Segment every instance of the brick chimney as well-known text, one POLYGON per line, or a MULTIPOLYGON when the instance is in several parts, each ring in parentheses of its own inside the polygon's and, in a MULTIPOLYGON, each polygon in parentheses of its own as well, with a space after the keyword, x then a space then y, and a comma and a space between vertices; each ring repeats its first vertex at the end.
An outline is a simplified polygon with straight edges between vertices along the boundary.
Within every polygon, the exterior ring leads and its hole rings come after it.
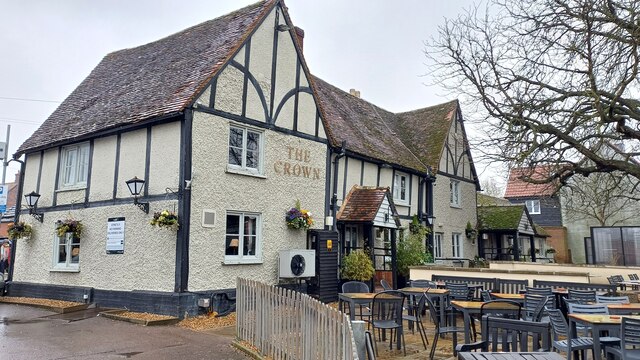
POLYGON ((350 89, 350 91, 349 91, 351 95, 356 97, 359 98, 360 98, 360 91, 359 91, 355 89, 350 89))
POLYGON ((294 28, 298 43, 299 43, 300 48, 301 52, 303 49, 304 35, 305 37, 304 30, 296 26, 294 26, 294 28))

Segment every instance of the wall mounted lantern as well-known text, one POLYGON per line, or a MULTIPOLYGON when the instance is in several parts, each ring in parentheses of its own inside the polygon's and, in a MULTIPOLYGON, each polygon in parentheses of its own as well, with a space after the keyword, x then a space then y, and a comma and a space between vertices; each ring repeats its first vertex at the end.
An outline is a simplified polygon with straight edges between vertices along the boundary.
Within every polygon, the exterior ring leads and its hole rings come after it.
POLYGON ((426 221, 427 225, 428 226, 432 227, 434 225, 436 216, 425 214, 423 214, 423 220, 426 221))
POLYGON ((131 194, 134 198, 134 204, 140 208, 143 211, 148 214, 149 212, 149 202, 138 202, 138 198, 143 189, 145 184, 145 180, 137 178, 137 176, 133 176, 135 177, 125 182, 126 183, 131 194))
POLYGON ((25 199, 26 203, 30 210, 30 215, 31 215, 37 220, 42 223, 43 222, 44 214, 42 213, 38 213, 37 210, 37 204, 39 199, 41 195, 37 193, 33 190, 32 192, 26 195, 25 194, 25 199))

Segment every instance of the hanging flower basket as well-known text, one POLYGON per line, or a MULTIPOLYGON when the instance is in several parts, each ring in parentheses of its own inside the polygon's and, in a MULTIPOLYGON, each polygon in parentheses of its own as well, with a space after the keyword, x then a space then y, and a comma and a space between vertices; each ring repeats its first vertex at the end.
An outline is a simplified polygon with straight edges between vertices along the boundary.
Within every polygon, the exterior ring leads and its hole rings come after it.
POLYGON ((28 224, 24 222, 20 222, 13 224, 9 225, 8 230, 8 235, 9 239, 14 240, 21 238, 30 239, 32 232, 32 227, 28 224))
POLYGON ((150 222, 151 225, 156 226, 160 228, 167 228, 176 231, 179 227, 178 216, 173 212, 167 210, 163 210, 159 212, 155 212, 153 218, 150 222))
POLYGON ((287 211, 285 218, 288 227, 292 229, 302 229, 306 230, 310 228, 314 223, 312 215, 309 211, 305 209, 301 209, 299 200, 296 200, 296 206, 287 211))
POLYGON ((83 225, 80 220, 68 219, 64 220, 58 220, 56 223, 56 233, 58 237, 63 237, 67 233, 73 233, 73 237, 78 239, 81 237, 83 229, 83 225))

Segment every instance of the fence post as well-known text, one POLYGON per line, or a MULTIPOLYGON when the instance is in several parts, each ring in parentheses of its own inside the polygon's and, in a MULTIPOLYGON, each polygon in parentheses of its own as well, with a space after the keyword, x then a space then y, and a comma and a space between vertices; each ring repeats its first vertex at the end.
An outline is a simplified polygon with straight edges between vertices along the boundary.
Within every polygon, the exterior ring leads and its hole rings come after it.
POLYGON ((360 320, 352 320, 351 323, 353 333, 353 337, 355 344, 359 360, 360 359, 366 359, 365 331, 365 322, 360 320))

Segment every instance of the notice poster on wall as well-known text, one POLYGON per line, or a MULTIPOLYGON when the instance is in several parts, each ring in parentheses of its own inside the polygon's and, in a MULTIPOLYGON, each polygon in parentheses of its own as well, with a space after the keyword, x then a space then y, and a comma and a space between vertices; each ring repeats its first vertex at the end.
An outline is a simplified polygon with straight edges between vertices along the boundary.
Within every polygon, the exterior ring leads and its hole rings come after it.
POLYGON ((124 254, 125 227, 125 217, 119 217, 117 218, 109 218, 107 225, 107 231, 106 254, 124 254))

